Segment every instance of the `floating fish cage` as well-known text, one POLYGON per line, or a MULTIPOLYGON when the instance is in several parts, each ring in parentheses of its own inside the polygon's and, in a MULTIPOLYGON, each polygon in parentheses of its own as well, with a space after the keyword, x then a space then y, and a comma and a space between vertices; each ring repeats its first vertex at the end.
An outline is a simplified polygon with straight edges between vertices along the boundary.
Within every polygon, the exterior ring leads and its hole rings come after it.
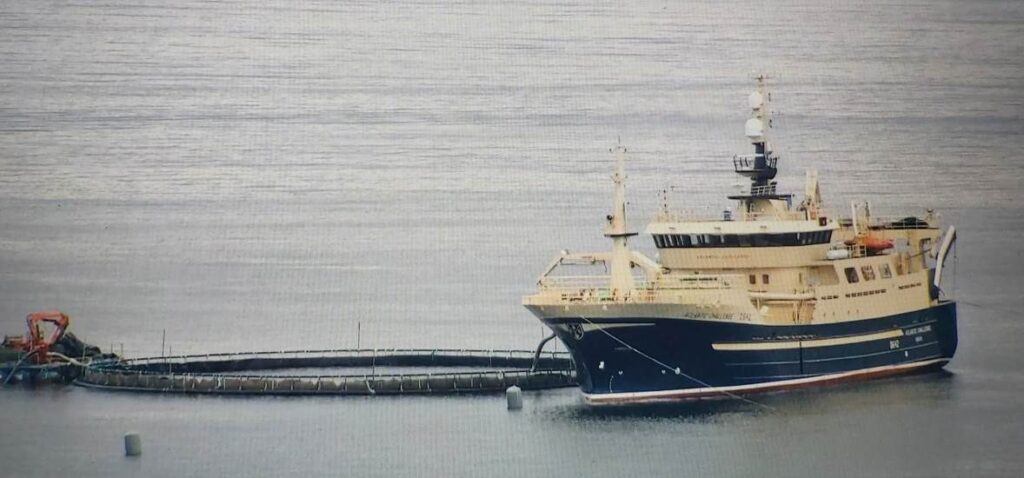
POLYGON ((81 386, 109 390, 195 394, 259 395, 372 395, 482 393, 501 392, 514 385, 526 391, 576 386, 575 369, 568 353, 515 350, 383 349, 362 350, 342 349, 209 354, 98 361, 86 367, 74 384, 81 386), (276 372, 291 369, 342 369, 371 367, 370 373, 282 374, 276 372), (425 372, 387 373, 388 367, 423 368, 425 372), (473 367, 481 370, 448 372, 443 369, 473 367))

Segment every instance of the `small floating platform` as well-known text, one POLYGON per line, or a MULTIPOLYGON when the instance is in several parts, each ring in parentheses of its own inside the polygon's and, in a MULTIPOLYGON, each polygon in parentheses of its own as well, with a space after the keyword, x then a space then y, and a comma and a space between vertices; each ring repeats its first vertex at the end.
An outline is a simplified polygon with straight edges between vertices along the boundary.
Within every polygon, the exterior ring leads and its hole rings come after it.
POLYGON ((71 382, 78 375, 79 367, 66 363, 20 365, 16 362, 0 363, 0 385, 14 385, 19 384, 28 385, 51 384, 65 384, 71 382))
POLYGON ((525 391, 577 386, 575 368, 568 353, 515 350, 391 349, 341 349, 229 353, 96 361, 87 366, 74 384, 88 388, 123 391, 195 394, 252 395, 371 395, 489 393, 502 392, 514 384, 525 391), (283 375, 269 372, 282 369, 341 368, 346 367, 422 367, 428 371, 421 373, 379 373, 283 375), (451 372, 437 371, 445 367, 477 367, 485 370, 451 372))

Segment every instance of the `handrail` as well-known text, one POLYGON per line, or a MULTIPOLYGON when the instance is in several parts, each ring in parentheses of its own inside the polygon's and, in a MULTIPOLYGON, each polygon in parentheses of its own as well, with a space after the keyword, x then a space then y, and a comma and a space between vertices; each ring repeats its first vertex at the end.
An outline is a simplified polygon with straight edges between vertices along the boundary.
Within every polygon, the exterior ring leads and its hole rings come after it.
POLYGON ((108 374, 147 376, 183 377, 239 379, 261 379, 272 380, 295 379, 378 379, 402 376, 403 377, 422 377, 426 378, 440 376, 477 376, 487 373, 500 372, 509 375, 559 374, 573 372, 569 369, 541 369, 533 370, 528 369, 492 369, 468 372, 426 372, 391 374, 347 374, 313 375, 298 374, 293 375, 250 374, 215 372, 172 372, 125 369, 94 369, 90 371, 108 374))
MULTIPOLYGON (((652 223, 692 223, 723 222, 722 212, 706 211, 700 212, 692 210, 680 210, 676 211, 661 211, 652 219, 652 223)), ((735 211, 730 211, 730 215, 733 221, 739 222, 746 221, 772 220, 791 221, 797 221, 808 220, 806 211, 800 210, 792 210, 788 211, 755 212, 735 211)), ((814 219, 821 217, 834 218, 833 211, 823 208, 819 208, 814 219)))
MULTIPOLYGON (((733 155, 734 170, 738 172, 757 171, 760 169, 754 166, 757 159, 765 158, 765 154, 745 154, 743 155, 733 155)), ((772 169, 777 169, 778 156, 767 156, 765 163, 765 168, 772 169)))
POLYGON ((204 354, 161 358, 97 361, 87 366, 75 384, 99 389, 200 394, 341 394, 463 393, 500 391, 514 384, 524 389, 537 389, 573 386, 576 382, 575 370, 571 357, 567 352, 516 350, 397 349, 369 350, 341 349, 334 353, 322 350, 276 351, 262 353, 204 354), (476 370, 449 372, 443 371, 387 373, 366 372, 370 368, 367 351, 375 357, 402 359, 389 362, 387 366, 427 367, 467 366, 476 370), (360 366, 361 371, 349 373, 313 374, 300 373, 276 374, 267 371, 309 368, 342 368, 360 366), (545 368, 533 370, 524 367, 537 363, 537 356, 545 368), (213 372, 226 362, 229 367, 213 372), (361 361, 345 361, 350 358, 361 358, 361 361), (218 359, 210 360, 210 355, 220 355, 218 359))
MULTIPOLYGON (((381 357, 401 355, 411 356, 429 354, 437 356, 457 356, 498 357, 505 359, 532 359, 534 351, 524 350, 473 349, 381 348, 379 349, 328 349, 293 351, 266 351, 215 353, 164 357, 159 356, 124 359, 120 361, 97 361, 92 363, 90 367, 108 369, 145 365, 170 363, 184 365, 202 360, 208 362, 210 358, 236 359, 269 358, 278 358, 289 354, 294 358, 310 358, 318 354, 322 356, 328 354, 333 357, 361 357, 371 354, 381 357)), ((545 352, 545 354, 553 354, 551 358, 567 358, 571 356, 566 352, 545 352)))
POLYGON ((833 243, 829 249, 831 251, 847 251, 849 254, 848 258, 858 258, 867 256, 867 250, 866 246, 859 244, 850 245, 839 243, 833 243))
POLYGON ((874 229, 902 230, 913 229, 937 229, 936 224, 931 223, 922 218, 918 218, 914 216, 902 215, 904 216, 870 216, 869 228, 874 229), (908 219, 915 219, 918 221, 905 221, 908 219))
MULTIPOLYGON (((690 275, 664 276, 659 281, 636 280, 633 290, 644 291, 675 290, 686 289, 732 288, 730 279, 736 280, 740 275, 729 274, 731 275, 690 275)), ((595 293, 611 291, 610 282, 610 276, 566 276, 546 277, 540 281, 540 290, 544 291, 573 290, 588 291, 595 293)))
POLYGON ((744 276, 732 274, 726 275, 689 275, 663 276, 655 281, 637 281, 642 285, 622 292, 609 287, 610 281, 607 276, 593 276, 600 285, 596 286, 579 285, 578 277, 569 277, 570 281, 560 284, 554 281, 542 282, 537 293, 523 297, 523 304, 545 305, 553 302, 589 304, 600 303, 654 303, 678 300, 677 293, 681 291, 720 290, 744 289, 744 276))

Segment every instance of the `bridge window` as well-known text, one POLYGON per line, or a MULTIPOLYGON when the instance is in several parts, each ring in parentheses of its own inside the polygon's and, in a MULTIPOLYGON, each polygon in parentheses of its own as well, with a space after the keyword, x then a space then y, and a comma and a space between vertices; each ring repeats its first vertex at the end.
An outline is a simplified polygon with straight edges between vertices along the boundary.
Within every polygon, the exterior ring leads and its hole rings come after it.
POLYGON ((826 243, 830 241, 831 231, 814 231, 812 232, 796 233, 796 242, 802 245, 809 245, 826 243))
POLYGON ((859 282, 859 280, 856 269, 852 267, 845 268, 845 273, 848 283, 855 283, 859 282))
POLYGON ((751 247, 800 246, 830 243, 831 237, 831 230, 794 233, 769 233, 747 234, 658 234, 654 235, 655 245, 659 248, 672 248, 711 247, 718 248, 751 247))

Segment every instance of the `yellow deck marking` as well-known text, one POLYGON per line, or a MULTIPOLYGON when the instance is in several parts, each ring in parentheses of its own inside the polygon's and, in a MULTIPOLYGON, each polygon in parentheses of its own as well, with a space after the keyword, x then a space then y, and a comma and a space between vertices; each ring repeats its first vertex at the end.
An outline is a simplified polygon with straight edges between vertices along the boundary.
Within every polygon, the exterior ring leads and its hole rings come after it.
POLYGON ((789 341, 770 341, 735 343, 712 343, 713 350, 734 351, 763 350, 775 350, 834 346, 900 337, 904 335, 901 328, 887 331, 862 335, 822 339, 799 340, 789 341))

